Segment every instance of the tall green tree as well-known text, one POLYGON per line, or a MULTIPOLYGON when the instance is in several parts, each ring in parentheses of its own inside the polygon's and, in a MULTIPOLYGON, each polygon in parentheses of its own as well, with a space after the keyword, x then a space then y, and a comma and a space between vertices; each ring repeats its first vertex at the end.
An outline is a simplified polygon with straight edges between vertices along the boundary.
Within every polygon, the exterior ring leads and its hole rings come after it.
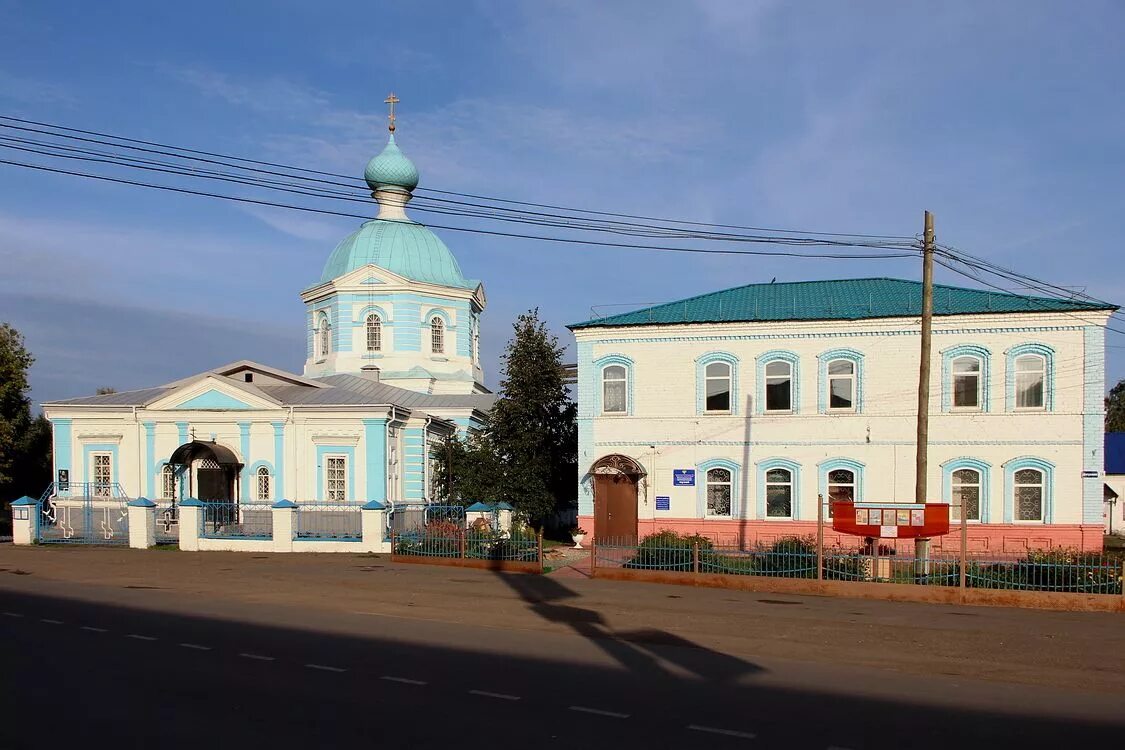
POLYGON ((26 348, 22 335, 8 323, 0 323, 0 502, 6 504, 16 497, 25 494, 38 495, 50 480, 51 468, 50 446, 51 442, 50 423, 41 415, 33 419, 30 408, 28 371, 34 360, 26 348))
POLYGON ((1112 388, 1105 402, 1106 407, 1105 432, 1120 432, 1125 431, 1125 378, 1112 388))

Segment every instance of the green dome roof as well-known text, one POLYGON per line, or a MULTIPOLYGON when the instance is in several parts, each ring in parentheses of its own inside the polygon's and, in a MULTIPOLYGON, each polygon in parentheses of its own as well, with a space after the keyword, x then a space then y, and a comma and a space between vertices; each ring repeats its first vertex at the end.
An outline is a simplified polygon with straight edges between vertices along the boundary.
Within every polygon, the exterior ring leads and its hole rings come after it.
POLYGON ((371 159, 366 166, 364 176, 367 183, 373 191, 383 188, 400 188, 409 192, 418 186, 419 176, 416 166, 402 152, 397 146, 392 133, 384 150, 371 159))
POLYGON ((326 282, 369 264, 373 264, 413 280, 454 287, 474 289, 479 283, 464 277, 455 258, 444 243, 427 227, 410 221, 377 219, 368 221, 341 242, 331 254, 322 272, 321 282, 326 282))

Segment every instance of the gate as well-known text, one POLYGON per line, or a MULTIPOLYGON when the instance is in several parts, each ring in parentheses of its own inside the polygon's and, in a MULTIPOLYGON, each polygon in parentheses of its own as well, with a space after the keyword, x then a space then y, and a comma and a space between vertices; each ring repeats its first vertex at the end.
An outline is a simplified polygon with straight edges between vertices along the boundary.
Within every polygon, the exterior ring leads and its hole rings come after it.
POLYGON ((87 544, 128 545, 128 498, 117 483, 68 483, 51 483, 40 499, 37 529, 37 539, 39 543, 82 543, 87 544))
POLYGON ((178 506, 172 501, 159 500, 155 509, 156 517, 155 540, 157 544, 178 544, 179 536, 179 519, 178 506))

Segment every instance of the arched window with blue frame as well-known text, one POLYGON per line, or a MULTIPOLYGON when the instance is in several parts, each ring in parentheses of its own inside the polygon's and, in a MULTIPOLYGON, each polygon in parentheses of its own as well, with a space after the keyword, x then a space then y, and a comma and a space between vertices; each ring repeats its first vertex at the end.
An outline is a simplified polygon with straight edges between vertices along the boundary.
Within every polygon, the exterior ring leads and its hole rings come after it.
POLYGON ((800 464, 789 459, 777 457, 760 460, 756 465, 757 473, 757 517, 768 520, 788 520, 800 518, 800 464))
POLYGON ((718 458, 705 461, 697 465, 698 515, 703 518, 734 518, 741 517, 741 502, 739 490, 740 466, 732 460, 718 458))
POLYGON ((818 407, 819 413, 861 413, 863 406, 863 369, 864 357, 861 352, 848 348, 840 348, 828 351, 818 355, 819 371, 818 407))
POLYGON ((757 371, 756 411, 760 414, 799 414, 800 393, 799 386, 799 358, 796 353, 785 350, 772 350, 759 355, 756 361, 757 371))
POLYGON ((825 460, 817 465, 819 478, 818 489, 826 504, 826 518, 833 515, 832 502, 863 502, 863 478, 865 465, 853 459, 839 457, 825 460))
POLYGON ((632 358, 619 354, 610 354, 595 360, 593 364, 598 377, 596 414, 608 416, 628 416, 633 414, 634 405, 633 370, 634 364, 632 358))
POLYGON ((942 463, 943 488, 942 493, 943 501, 950 505, 951 520, 955 523, 960 521, 962 508, 968 521, 986 523, 990 522, 990 493, 991 465, 984 461, 969 457, 959 457, 942 463))
POLYGON ((735 355, 725 352, 709 352, 696 359, 696 414, 738 414, 738 370, 739 360, 735 355))
POLYGON ((1004 505, 1004 519, 1006 523, 1053 523, 1053 484, 1054 464, 1041 458, 1025 456, 1008 461, 1004 465, 1005 488, 1004 505))
POLYGON ((966 344, 949 348, 942 352, 942 408, 943 412, 968 411, 990 412, 990 364, 991 352, 986 348, 978 345, 966 344))
POLYGON ((1006 358, 1005 377, 1006 407, 1007 411, 1052 411, 1054 407, 1054 367, 1055 353, 1052 347, 1039 343, 1025 343, 1005 351, 1006 358))

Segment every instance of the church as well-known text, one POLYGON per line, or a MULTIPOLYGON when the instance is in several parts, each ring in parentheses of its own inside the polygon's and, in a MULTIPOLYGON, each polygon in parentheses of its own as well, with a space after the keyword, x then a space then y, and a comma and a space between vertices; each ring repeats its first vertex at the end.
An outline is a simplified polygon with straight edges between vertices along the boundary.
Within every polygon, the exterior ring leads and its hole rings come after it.
POLYGON ((478 345, 480 318, 487 304, 482 283, 464 276, 454 255, 434 232, 409 218, 406 209, 420 178, 416 167, 395 143, 393 102, 388 143, 366 166, 364 176, 378 207, 377 215, 340 242, 328 257, 318 280, 300 293, 306 317, 306 358, 303 373, 291 373, 251 361, 239 361, 151 388, 44 403, 42 408, 53 426, 54 482, 46 497, 148 498, 167 508, 188 497, 242 503, 290 500, 315 503, 422 502, 432 498, 432 449, 448 435, 480 427, 495 398, 484 385, 478 345))

